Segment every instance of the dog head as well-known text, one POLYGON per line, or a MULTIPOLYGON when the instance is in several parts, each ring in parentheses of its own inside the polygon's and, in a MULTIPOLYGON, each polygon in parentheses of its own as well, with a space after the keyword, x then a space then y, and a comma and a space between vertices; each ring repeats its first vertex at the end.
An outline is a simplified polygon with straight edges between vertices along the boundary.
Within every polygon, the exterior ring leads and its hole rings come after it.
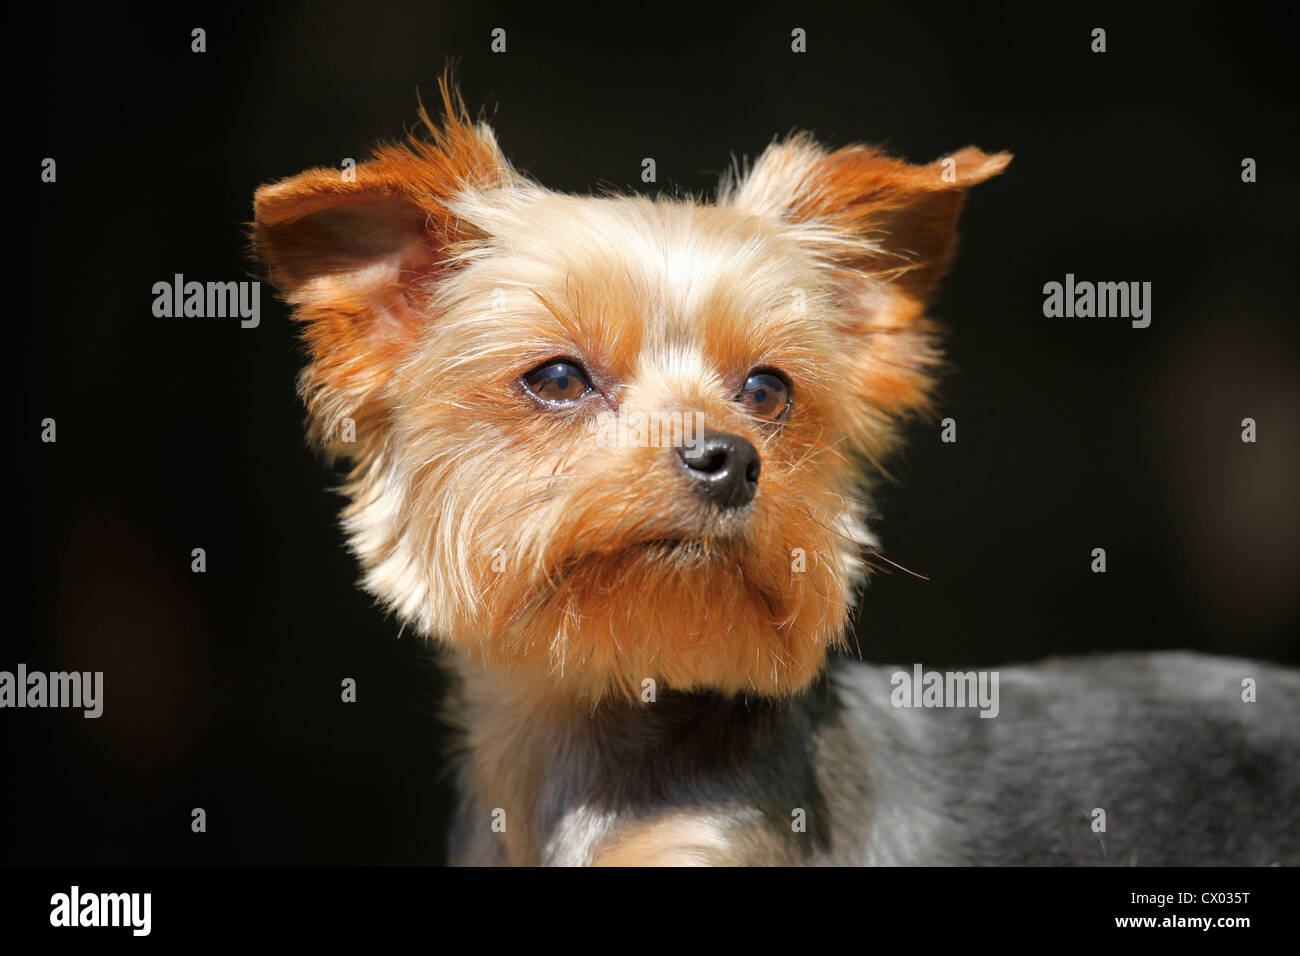
POLYGON ((445 119, 405 144, 381 147, 350 174, 316 168, 257 191, 254 245, 303 329, 310 360, 300 380, 313 437, 332 455, 351 461, 344 525, 370 591, 405 621, 493 668, 520 672, 580 694, 637 694, 648 679, 673 688, 785 695, 809 684, 844 633, 866 538, 860 497, 864 466, 889 452, 900 420, 927 407, 937 355, 925 304, 949 257, 965 189, 1000 172, 1011 158, 968 148, 919 167, 858 145, 830 152, 802 135, 771 146, 748 172, 725 180, 716 201, 563 195, 541 187, 511 168, 486 125, 474 125, 444 82, 445 119))

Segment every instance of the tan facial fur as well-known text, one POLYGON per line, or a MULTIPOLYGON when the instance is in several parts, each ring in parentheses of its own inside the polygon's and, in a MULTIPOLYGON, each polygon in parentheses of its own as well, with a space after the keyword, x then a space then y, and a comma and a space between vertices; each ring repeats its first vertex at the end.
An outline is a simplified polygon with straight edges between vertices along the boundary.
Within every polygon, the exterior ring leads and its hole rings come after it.
POLYGON ((877 461, 890 449, 898 420, 926 408, 936 354, 925 301, 948 257, 964 189, 1001 171, 1010 158, 969 148, 928 166, 913 166, 862 146, 829 152, 802 136, 769 147, 750 172, 724 184, 717 201, 564 196, 534 184, 509 167, 488 127, 470 124, 458 99, 444 86, 446 119, 407 144, 383 147, 346 182, 336 170, 313 170, 258 190, 255 245, 303 328, 310 357, 300 383, 316 437, 332 456, 351 459, 344 523, 368 590, 418 631, 453 645, 488 668, 586 697, 640 695, 643 686, 784 695, 808 686, 843 633, 862 562, 862 461, 877 461), (599 425, 632 413, 702 413, 707 430, 744 437, 762 460, 757 494, 747 507, 722 512, 696 495, 667 447, 610 446, 595 439, 599 425), (573 408, 545 408, 520 383, 525 374, 556 357, 578 362, 592 378, 593 394, 573 408), (754 369, 776 369, 791 382, 791 406, 778 424, 756 420, 735 398, 754 369), (355 421, 356 443, 341 441, 346 418, 355 421))

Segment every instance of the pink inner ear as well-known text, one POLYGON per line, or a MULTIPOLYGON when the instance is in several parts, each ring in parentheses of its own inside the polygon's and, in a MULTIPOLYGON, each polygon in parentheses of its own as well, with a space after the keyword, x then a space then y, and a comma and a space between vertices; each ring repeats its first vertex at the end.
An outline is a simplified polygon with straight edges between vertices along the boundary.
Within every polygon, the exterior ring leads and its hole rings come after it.
POLYGON ((409 339, 429 318, 417 304, 423 297, 426 282, 438 268, 438 259, 431 240, 417 237, 399 250, 376 263, 376 273, 385 277, 375 291, 371 336, 384 339, 409 339))
POLYGON ((428 279, 440 268, 442 245, 429 227, 429 213, 408 200, 383 195, 374 197, 349 197, 324 205, 314 196, 269 225, 265 215, 259 225, 258 239, 270 265, 274 281, 294 302, 332 303, 339 311, 370 318, 365 334, 383 339, 407 339, 426 319, 418 306, 428 279), (305 205, 312 210, 306 215, 292 216, 305 205))

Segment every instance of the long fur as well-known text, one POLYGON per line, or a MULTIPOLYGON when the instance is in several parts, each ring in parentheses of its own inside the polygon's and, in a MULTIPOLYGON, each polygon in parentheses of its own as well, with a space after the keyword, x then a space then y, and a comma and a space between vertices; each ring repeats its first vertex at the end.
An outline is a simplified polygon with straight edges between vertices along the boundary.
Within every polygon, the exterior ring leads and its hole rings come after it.
POLYGON ((841 645, 863 566, 870 477, 895 445, 900 421, 928 411, 940 354, 926 305, 951 256, 964 190, 1004 170, 1011 157, 966 148, 919 167, 861 145, 830 151, 803 134, 772 144, 749 170, 725 180, 716 200, 559 195, 520 175, 444 79, 443 116, 402 143, 382 146, 352 174, 315 168, 257 191, 254 245, 301 327, 309 359, 299 381, 314 442, 349 465, 343 523, 367 590, 405 623, 446 648, 459 678, 451 715, 460 728, 462 805, 453 839, 458 862, 603 864, 1091 861, 1097 850, 1076 818, 1108 800, 1142 828, 1115 836, 1108 851, 1129 862, 1294 860, 1297 776, 1290 762, 1276 761, 1278 714, 1294 722, 1299 681, 1290 672, 1266 671, 1271 708, 1243 712, 1230 693, 1247 664, 1167 657, 1115 660, 1010 673, 997 721, 888 708, 884 671, 828 662, 841 645), (752 503, 724 512, 696 493, 665 446, 595 440, 618 415, 694 415, 757 449, 762 471, 752 503), (1194 761, 1167 760, 1140 724, 1185 731, 1190 707, 1209 717, 1219 738, 1200 752, 1231 793, 1180 811, 1194 761), (525 374, 558 357, 584 366, 596 390, 574 407, 542 407, 524 388, 525 374), (754 369, 776 369, 792 383, 792 406, 777 425, 756 419, 736 397, 754 369), (1215 829, 1232 805, 1254 806, 1259 823, 1215 829), (1196 845, 1180 857, 1175 825, 1181 811, 1196 845))

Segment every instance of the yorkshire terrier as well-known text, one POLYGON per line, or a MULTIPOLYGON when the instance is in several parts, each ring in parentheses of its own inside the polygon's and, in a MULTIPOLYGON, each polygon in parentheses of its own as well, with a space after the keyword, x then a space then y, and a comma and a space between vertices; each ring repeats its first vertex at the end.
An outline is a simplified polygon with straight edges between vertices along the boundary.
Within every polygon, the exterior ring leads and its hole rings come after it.
POLYGON ((319 167, 257 190, 254 247, 301 325, 310 359, 299 380, 313 438, 330 458, 350 461, 343 524, 370 593, 408 626, 448 647, 457 686, 449 709, 463 745, 457 761, 460 802, 451 837, 453 862, 468 864, 760 864, 1267 863, 1298 860, 1300 790, 1294 736, 1300 724, 1300 674, 1277 667, 1177 653, 1104 657, 1001 670, 997 712, 900 706, 898 672, 840 656, 871 537, 865 525, 870 480, 908 417, 929 410, 940 351, 926 305, 950 257, 965 190, 1004 171, 1012 157, 968 147, 921 166, 859 144, 831 151, 802 134, 771 145, 749 169, 725 176, 716 200, 559 195, 520 175, 444 79, 444 117, 400 145, 384 145, 351 172, 319 167))

